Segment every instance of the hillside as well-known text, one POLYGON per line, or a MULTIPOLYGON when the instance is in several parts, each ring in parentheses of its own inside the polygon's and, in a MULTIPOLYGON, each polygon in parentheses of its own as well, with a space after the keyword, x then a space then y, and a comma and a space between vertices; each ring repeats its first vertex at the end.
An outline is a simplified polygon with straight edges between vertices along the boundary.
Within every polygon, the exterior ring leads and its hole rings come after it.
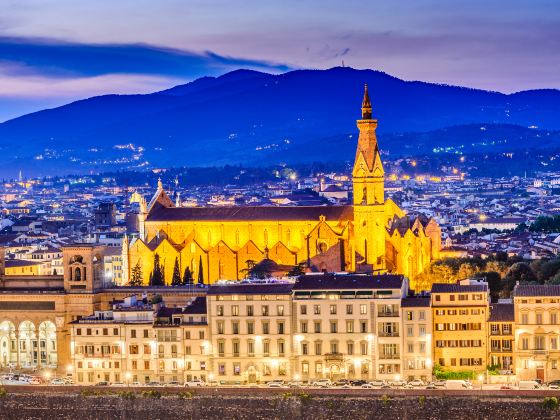
MULTIPOLYGON (((29 114, 0 124, 0 175, 13 177, 20 168, 28 175, 124 168, 190 165, 216 165, 228 163, 264 164, 307 160, 352 159, 355 141, 355 121, 359 116, 364 82, 369 84, 375 116, 379 119, 379 139, 382 148, 395 153, 426 153, 439 146, 451 147, 485 141, 490 133, 479 129, 485 126, 509 147, 524 147, 526 139, 547 136, 557 145, 560 126, 560 90, 527 91, 509 95, 493 92, 419 82, 407 82, 378 71, 334 68, 327 70, 298 70, 279 75, 240 70, 216 78, 205 77, 184 85, 147 95, 108 95, 82 100, 57 108, 29 114)), ((490 151, 504 143, 497 143, 484 146, 490 151)))

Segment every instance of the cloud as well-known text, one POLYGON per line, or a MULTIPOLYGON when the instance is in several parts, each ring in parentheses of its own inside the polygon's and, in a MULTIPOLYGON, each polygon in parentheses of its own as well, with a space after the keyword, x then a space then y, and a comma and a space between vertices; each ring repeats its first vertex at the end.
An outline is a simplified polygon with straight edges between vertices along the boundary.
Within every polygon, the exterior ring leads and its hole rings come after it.
POLYGON ((190 79, 206 75, 220 74, 240 67, 273 72, 282 72, 288 70, 287 66, 270 62, 223 56, 212 52, 197 52, 154 46, 146 44, 91 44, 73 43, 56 40, 39 38, 26 38, 0 37, 0 56, 2 61, 16 63, 43 74, 54 76, 67 76, 74 75, 89 76, 118 73, 125 74, 151 74, 177 76, 190 79))

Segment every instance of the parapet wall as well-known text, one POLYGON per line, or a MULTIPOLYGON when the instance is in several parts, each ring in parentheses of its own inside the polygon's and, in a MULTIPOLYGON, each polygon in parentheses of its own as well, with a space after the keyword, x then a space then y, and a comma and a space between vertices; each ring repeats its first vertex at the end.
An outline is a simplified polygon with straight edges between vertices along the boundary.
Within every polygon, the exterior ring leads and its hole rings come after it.
MULTIPOLYGON (((82 420, 113 419, 258 419, 373 419, 377 418, 392 419, 500 419, 560 419, 560 410, 543 407, 543 397, 415 396, 385 396, 373 395, 369 397, 345 395, 311 395, 288 391, 281 393, 272 393, 268 396, 212 395, 205 393, 190 395, 181 389, 182 394, 163 395, 159 398, 137 394, 131 398, 130 394, 99 396, 70 395, 49 393, 12 393, 0 398, 0 418, 5 419, 78 419, 82 420)), ((165 393, 165 389, 157 392, 165 393)))

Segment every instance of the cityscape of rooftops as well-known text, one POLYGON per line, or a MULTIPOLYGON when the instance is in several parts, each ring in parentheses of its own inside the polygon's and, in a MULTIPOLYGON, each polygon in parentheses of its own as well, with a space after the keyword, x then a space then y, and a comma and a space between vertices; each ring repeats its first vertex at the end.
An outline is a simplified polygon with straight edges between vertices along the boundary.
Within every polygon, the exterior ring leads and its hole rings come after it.
POLYGON ((100 418, 216 419, 229 418, 410 418, 419 419, 558 418, 560 407, 560 75, 560 5, 548 0, 456 3, 431 0, 408 3, 319 0, 274 2, 209 0, 88 2, 22 0, 1 2, 0 43, 0 413, 1 419, 100 418))

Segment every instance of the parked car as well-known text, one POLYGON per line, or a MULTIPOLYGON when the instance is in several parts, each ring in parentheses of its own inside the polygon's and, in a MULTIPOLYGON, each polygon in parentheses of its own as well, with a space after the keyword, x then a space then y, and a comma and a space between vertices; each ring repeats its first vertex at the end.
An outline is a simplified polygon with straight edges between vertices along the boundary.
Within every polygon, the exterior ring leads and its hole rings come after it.
POLYGON ((185 382, 184 386, 187 387, 201 387, 205 386, 205 384, 202 380, 198 379, 195 379, 185 382))
POLYGON ((40 378, 36 377, 32 377, 29 381, 30 384, 33 385, 40 385, 42 382, 40 378))
POLYGON ((444 380, 437 380, 432 382, 432 384, 436 387, 440 388, 444 388, 446 384, 446 381, 444 380))
POLYGON ((123 387, 126 385, 122 382, 115 382, 111 385, 114 387, 123 387))
POLYGON ((373 389, 374 387, 371 383, 367 383, 362 385, 361 384, 361 388, 366 389, 373 389))
POLYGON ((267 383, 267 387, 272 388, 283 388, 284 386, 285 385, 281 382, 272 381, 267 383))
POLYGON ((510 390, 514 388, 512 386, 507 384, 502 384, 504 385, 501 385, 500 389, 503 390, 510 390))
POLYGON ((389 382, 392 387, 400 388, 405 386, 406 384, 406 382, 402 380, 394 380, 389 382))
MULTIPOLYGON (((97 383, 96 382, 95 386, 109 386, 109 383, 106 381, 101 381, 97 383)), ((61 385, 65 384, 64 383, 64 381, 60 379, 53 379, 51 382, 52 385, 53 381, 57 380, 62 382, 61 385)))
POLYGON ((374 387, 381 387, 387 384, 386 383, 384 380, 374 380, 369 383, 374 387))
POLYGON ((166 386, 173 387, 181 386, 181 384, 177 381, 171 381, 167 383, 166 382, 166 386))
POLYGON ((368 383, 366 380, 353 380, 352 382, 351 380, 351 385, 354 386, 361 386, 368 383))
POLYGON ((540 389, 541 387, 540 383, 535 380, 531 380, 533 381, 520 381, 519 384, 519 389, 522 390, 540 389))
POLYGON ((408 384, 409 385, 412 387, 421 387, 426 385, 423 381, 419 379, 414 379, 416 380, 409 381, 408 384))
POLYGON ((303 384, 302 383, 301 381, 292 381, 288 383, 288 387, 293 388, 301 388, 303 384))
POLYGON ((160 387, 163 385, 159 382, 155 381, 153 381, 146 383, 146 386, 149 387, 160 387))
POLYGON ((338 386, 339 387, 347 385, 351 384, 349 383, 351 382, 347 379, 341 379, 334 382, 334 386, 338 386))
POLYGON ((330 380, 328 379, 320 379, 315 381, 311 384, 315 387, 317 387, 326 388, 332 386, 332 384, 330 380))
POLYGON ((221 385, 220 384, 219 381, 215 380, 209 380, 206 384, 206 386, 212 387, 216 387, 221 385))
POLYGON ((473 388, 472 384, 468 381, 464 380, 446 380, 445 384, 445 388, 448 389, 471 389, 473 388))

